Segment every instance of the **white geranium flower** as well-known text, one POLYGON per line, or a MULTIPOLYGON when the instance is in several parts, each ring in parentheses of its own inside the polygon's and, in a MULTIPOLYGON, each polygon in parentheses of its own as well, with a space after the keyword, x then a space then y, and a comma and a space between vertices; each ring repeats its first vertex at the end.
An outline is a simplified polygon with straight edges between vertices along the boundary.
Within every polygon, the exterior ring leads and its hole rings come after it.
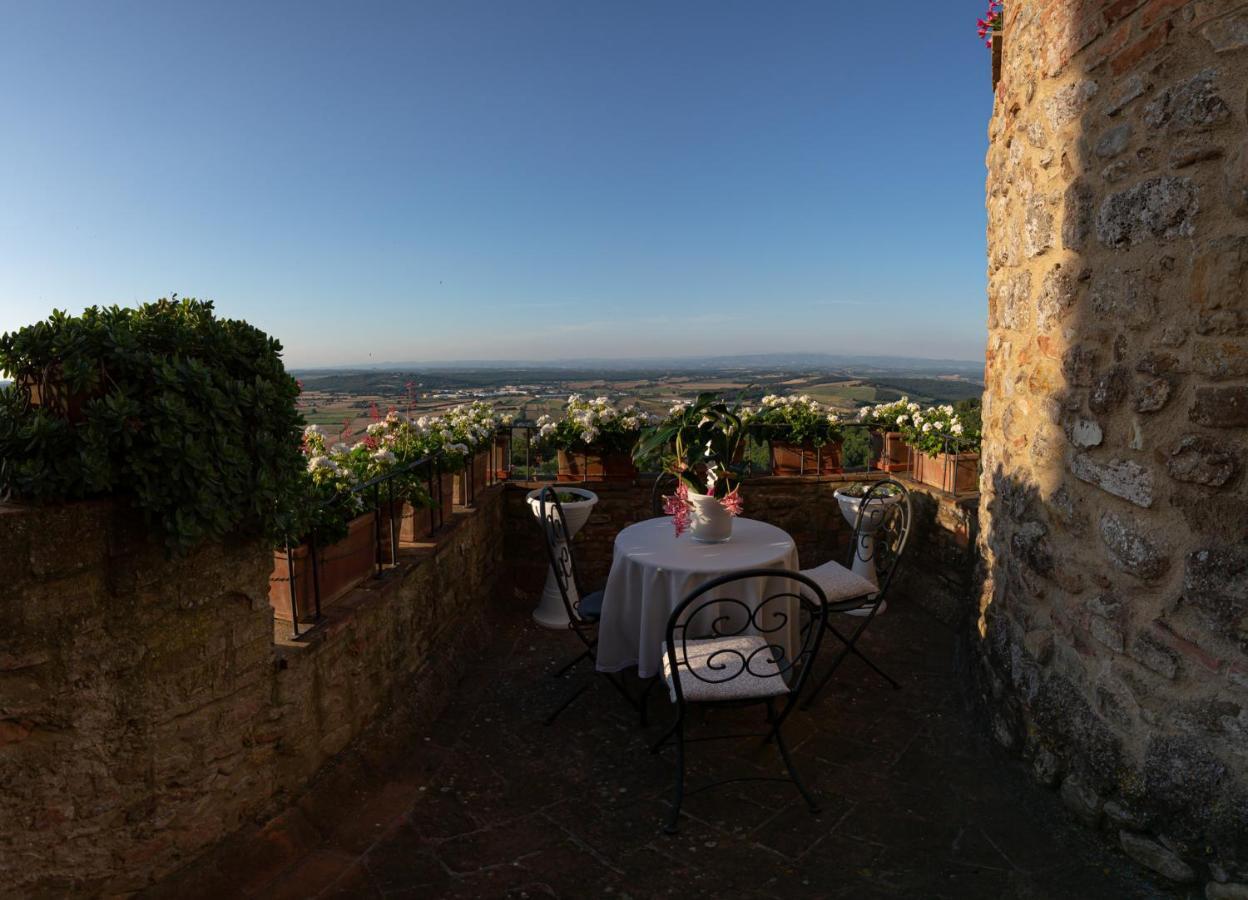
POLYGON ((307 465, 307 471, 312 474, 321 471, 329 473, 337 473, 339 470, 339 465, 327 456, 314 456, 309 459, 307 465))
POLYGON ((956 422, 951 425, 951 430, 954 435, 959 435, 963 434, 964 428, 962 424, 958 422, 956 422))
POLYGON ((925 433, 930 432, 932 428, 932 423, 927 422, 922 425, 921 431, 925 433))
POLYGON ((547 424, 541 425, 539 432, 541 437, 545 438, 554 433, 557 429, 555 425, 548 422, 547 424))
POLYGON ((380 449, 372 454, 371 458, 375 461, 381 463, 393 463, 396 459, 395 455, 390 451, 386 449, 380 449))
POLYGON ((383 433, 386 429, 386 424, 383 422, 376 422, 368 424, 366 431, 369 435, 377 436, 383 433))
POLYGON ((593 444, 598 438, 601 432, 596 428, 591 426, 586 428, 582 431, 582 440, 587 444, 593 444))
POLYGON ((327 433, 320 425, 314 424, 306 426, 303 433, 305 438, 315 436, 325 437, 327 433))
POLYGON ((908 416, 903 414, 904 415, 899 415, 896 419, 896 425, 900 426, 904 425, 908 419, 908 416))

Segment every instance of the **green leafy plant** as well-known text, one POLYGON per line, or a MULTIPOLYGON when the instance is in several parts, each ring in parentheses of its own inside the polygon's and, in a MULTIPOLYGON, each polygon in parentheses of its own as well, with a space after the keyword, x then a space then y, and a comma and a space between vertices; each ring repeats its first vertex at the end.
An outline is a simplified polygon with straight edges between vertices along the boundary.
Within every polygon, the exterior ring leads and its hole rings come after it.
POLYGON ((980 445, 980 437, 977 418, 971 428, 961 417, 952 405, 940 405, 908 413, 900 423, 900 429, 906 444, 930 456, 942 453, 965 452, 978 452, 980 445))
POLYGON ((761 438, 795 444, 819 447, 842 439, 842 427, 839 415, 808 396, 788 396, 768 395, 762 399, 760 408, 749 412, 748 417, 751 428, 761 438))
POLYGON ((305 467, 299 437, 303 422, 295 406, 299 388, 282 364, 280 343, 245 322, 215 317, 211 303, 173 297, 135 308, 91 307, 77 317, 57 310, 45 321, 0 336, 0 368, 14 380, 0 391, 0 495, 45 503, 114 495, 129 500, 171 553, 184 553, 202 541, 232 535, 264 535, 276 540, 296 523, 301 505, 299 492, 305 467))
POLYGON ((545 414, 537 420, 538 430, 535 442, 540 450, 583 450, 594 448, 606 453, 631 454, 643 428, 651 423, 651 416, 636 404, 618 407, 605 396, 587 400, 577 393, 568 397, 563 417, 557 420, 545 414))

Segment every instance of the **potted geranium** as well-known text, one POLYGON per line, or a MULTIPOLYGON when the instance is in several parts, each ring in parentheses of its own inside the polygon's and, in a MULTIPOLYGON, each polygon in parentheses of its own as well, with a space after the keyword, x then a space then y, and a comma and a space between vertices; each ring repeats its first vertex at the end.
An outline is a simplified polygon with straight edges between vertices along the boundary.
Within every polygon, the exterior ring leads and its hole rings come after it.
POLYGON ((968 428, 952 405, 941 405, 912 412, 901 427, 906 442, 915 452, 911 453, 912 479, 951 493, 971 492, 977 489, 980 436, 976 428, 968 428))
POLYGON ((904 396, 899 400, 889 403, 863 407, 859 412, 859 421, 871 427, 873 433, 872 448, 875 453, 874 467, 882 471, 893 472, 907 471, 911 466, 910 449, 906 444, 901 430, 912 415, 920 410, 920 406, 904 396))
POLYGON ((410 464, 429 457, 435 458, 432 468, 419 474, 418 480, 423 484, 426 478, 429 484, 422 493, 406 498, 400 513, 400 540, 407 542, 420 541, 429 538, 450 512, 453 502, 455 473, 464 469, 470 451, 467 445, 457 441, 439 418, 423 416, 413 420, 400 414, 391 414, 385 419, 386 430, 382 440, 397 456, 401 464, 410 464))
POLYGON ((457 406, 435 420, 434 428, 441 433, 446 444, 464 446, 468 452, 462 468, 457 469, 454 484, 454 502, 459 505, 471 505, 486 485, 489 467, 489 459, 497 423, 493 406, 480 400, 472 403, 457 406))
POLYGON ((549 415, 538 418, 538 448, 544 452, 555 451, 558 455, 558 481, 596 481, 631 480, 637 476, 637 469, 633 461, 632 452, 642 429, 650 423, 651 417, 636 404, 618 407, 605 397, 588 400, 574 393, 568 399, 563 417, 557 421, 549 415))
POLYGON ((746 431, 739 407, 729 405, 711 393, 703 393, 693 404, 676 407, 663 423, 647 432, 634 448, 635 459, 662 458, 664 470, 678 477, 674 494, 664 496, 664 512, 672 517, 677 538, 687 529, 694 540, 710 543, 726 542, 731 536, 732 520, 743 511, 737 474, 731 466, 739 457, 746 431))
POLYGON ((386 450, 372 449, 361 441, 352 447, 340 443, 327 448, 324 430, 313 424, 305 429, 302 447, 306 462, 303 503, 298 519, 300 531, 292 546, 274 551, 274 566, 270 578, 270 600, 276 619, 293 621, 292 592, 299 622, 311 621, 316 617, 318 595, 322 610, 372 573, 375 562, 375 517, 364 494, 352 489, 393 463, 393 454, 386 450))
POLYGON ((808 396, 787 396, 767 395, 762 400, 761 407, 749 415, 750 426, 758 436, 770 442, 772 475, 833 474, 842 472, 841 453, 842 444, 841 421, 839 415, 808 396))

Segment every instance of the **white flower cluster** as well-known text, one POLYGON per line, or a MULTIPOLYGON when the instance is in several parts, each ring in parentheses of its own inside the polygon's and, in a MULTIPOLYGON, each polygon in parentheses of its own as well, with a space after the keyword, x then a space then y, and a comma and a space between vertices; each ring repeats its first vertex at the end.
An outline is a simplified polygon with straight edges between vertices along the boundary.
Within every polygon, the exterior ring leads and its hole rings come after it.
POLYGON ((539 440, 550 439, 593 445, 606 433, 615 435, 639 432, 658 419, 635 404, 618 407, 606 396, 588 399, 579 394, 572 394, 568 398, 563 417, 558 419, 548 415, 541 416, 537 421, 539 440))
POLYGON ((858 416, 860 421, 889 428, 898 428, 906 425, 910 418, 921 410, 920 405, 909 400, 908 396, 904 396, 900 399, 889 403, 866 406, 859 410, 858 416))

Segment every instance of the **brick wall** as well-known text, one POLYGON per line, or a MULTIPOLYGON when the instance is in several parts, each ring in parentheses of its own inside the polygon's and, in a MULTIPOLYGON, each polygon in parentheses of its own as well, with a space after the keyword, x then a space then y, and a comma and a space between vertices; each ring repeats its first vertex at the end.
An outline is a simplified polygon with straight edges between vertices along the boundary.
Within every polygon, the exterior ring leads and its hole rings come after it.
MULTIPOLYGON (((950 623, 964 620, 975 612, 972 594, 976 498, 955 500, 907 480, 915 513, 914 528, 905 563, 898 577, 895 595, 923 605, 950 623)), ((774 524, 795 537, 802 567, 813 567, 830 559, 847 560, 853 530, 841 514, 833 493, 853 476, 762 477, 745 481, 741 487, 746 516, 774 524)), ((628 525, 651 517, 652 479, 642 478, 634 482, 579 485, 595 492, 600 497, 589 520, 574 540, 578 564, 585 584, 597 587, 606 582, 612 559, 615 534, 628 525)), ((506 559, 515 600, 534 603, 545 580, 546 560, 540 532, 524 497, 540 483, 508 483, 503 510, 507 524, 506 559)))
POLYGON ((1248 397, 1248 7, 1223 0, 1050 0, 1008 3, 1002 76, 996 98, 988 157, 989 325, 980 544, 986 577, 979 624, 984 696, 995 712, 994 733, 1031 763, 1040 782, 1061 787, 1063 799, 1089 824, 1107 828, 1133 858, 1177 881, 1248 881, 1248 501, 1244 477, 1248 397))
POLYGON ((322 765, 369 726, 401 708, 407 717, 437 716, 461 667, 483 641, 501 556, 501 488, 488 490, 473 511, 459 512, 433 548, 403 550, 400 567, 328 608, 325 623, 300 642, 277 638, 266 592, 271 556, 262 545, 210 546, 172 562, 144 542, 134 521, 107 503, 41 509, 0 506, 0 622, 0 786, 0 885, 15 893, 129 892, 191 860, 208 846, 287 804, 322 765))

